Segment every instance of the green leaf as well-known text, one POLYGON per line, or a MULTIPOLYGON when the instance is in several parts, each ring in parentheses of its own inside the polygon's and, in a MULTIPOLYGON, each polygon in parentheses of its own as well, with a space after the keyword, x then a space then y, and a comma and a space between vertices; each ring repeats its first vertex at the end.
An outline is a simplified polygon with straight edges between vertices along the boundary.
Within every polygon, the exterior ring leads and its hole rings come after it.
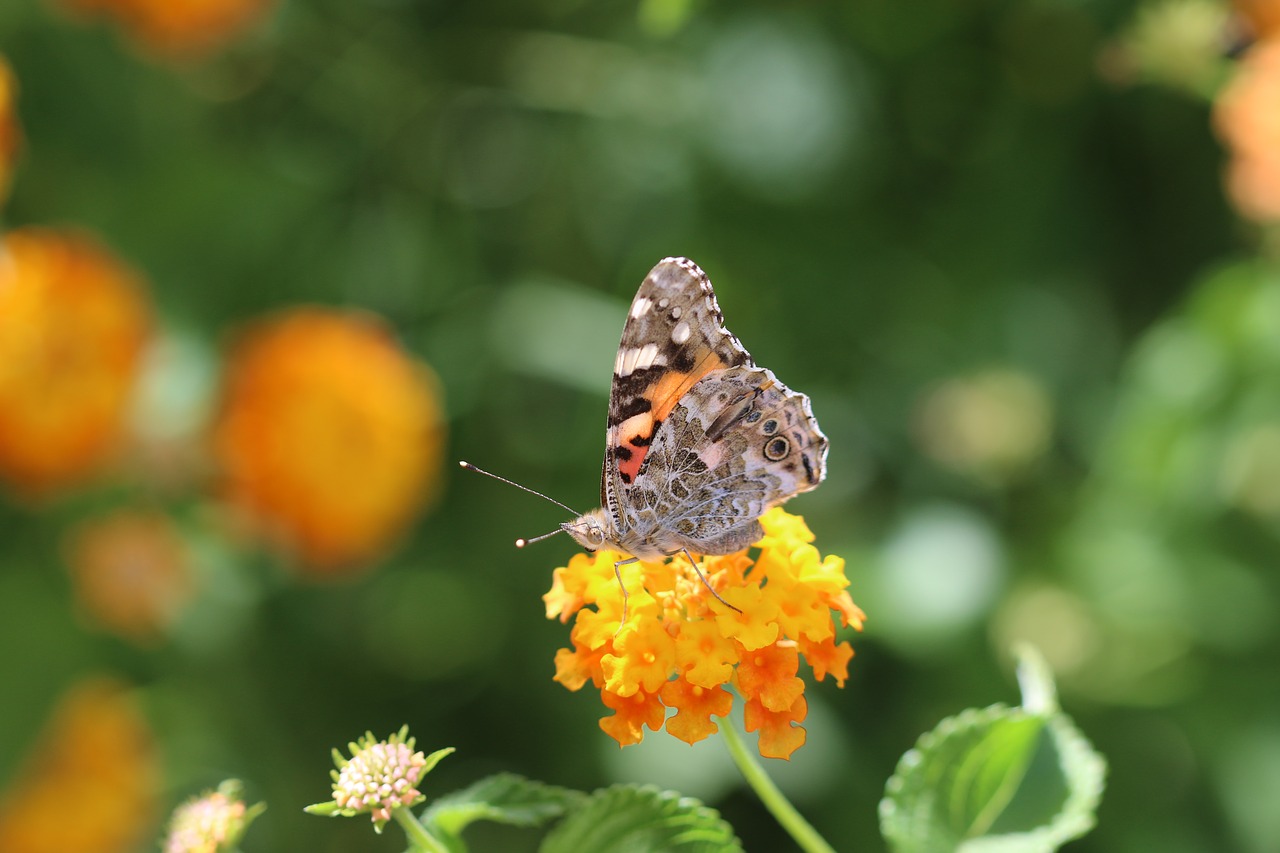
POLYGON ((422 822, 437 835, 456 837, 471 823, 477 820, 488 820, 515 826, 537 826, 564 813, 572 806, 583 801, 586 795, 581 792, 544 784, 512 774, 498 774, 478 781, 467 788, 442 797, 433 802, 421 815, 422 822))
MULTIPOLYGON (((422 776, 428 775, 441 760, 457 750, 453 747, 447 747, 435 751, 425 757, 425 763, 421 772, 422 776)), ((401 729, 401 738, 407 731, 407 725, 401 729)))
MULTIPOLYGON (((1092 829, 1106 764, 1063 713, 997 705, 983 710, 971 709, 943 721, 903 756, 880 804, 881 829, 892 850, 902 853, 1025 851, 1051 851, 1092 829)), ((1053 695, 1051 684, 1040 680, 1031 692, 1038 706, 1053 695)), ((1045 673, 1031 665, 1023 667, 1022 676, 1042 680, 1045 673)))
POLYGON ((541 853, 647 853, 726 853, 743 850, 731 827, 715 811, 696 800, 650 786, 628 786, 612 787, 595 792, 548 834, 540 848, 541 853))
POLYGON ((351 816, 356 813, 354 809, 340 807, 336 802, 330 800, 320 803, 306 806, 303 810, 309 814, 321 816, 351 816))
POLYGON ((1013 651, 1017 660, 1016 673, 1022 695, 1022 706, 1025 711, 1037 714, 1052 714, 1059 711, 1056 688, 1049 665, 1040 652, 1033 646, 1027 643, 1018 643, 1013 651))

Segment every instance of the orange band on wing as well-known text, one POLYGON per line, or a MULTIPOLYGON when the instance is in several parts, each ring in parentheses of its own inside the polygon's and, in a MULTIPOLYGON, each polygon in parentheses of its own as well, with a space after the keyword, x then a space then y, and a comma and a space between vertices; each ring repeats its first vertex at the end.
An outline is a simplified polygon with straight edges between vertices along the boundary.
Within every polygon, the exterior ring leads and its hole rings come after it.
POLYGON ((647 412, 632 417, 618 425, 616 448, 622 452, 615 452, 618 469, 625 483, 631 484, 638 475, 642 462, 647 453, 657 425, 664 421, 679 402, 697 382, 710 373, 725 367, 725 362, 712 352, 699 364, 697 372, 678 373, 673 371, 661 376, 645 394, 652 402, 652 408, 647 412))

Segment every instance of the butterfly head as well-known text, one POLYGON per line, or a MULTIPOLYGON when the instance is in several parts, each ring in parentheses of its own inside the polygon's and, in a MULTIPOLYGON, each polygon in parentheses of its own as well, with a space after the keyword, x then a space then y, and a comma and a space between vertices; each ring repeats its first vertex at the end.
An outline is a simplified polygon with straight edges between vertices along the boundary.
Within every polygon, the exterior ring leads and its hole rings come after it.
POLYGON ((561 528, 583 547, 589 551, 593 551, 612 546, 611 525, 604 509, 598 508, 580 516, 572 522, 562 523, 561 528))

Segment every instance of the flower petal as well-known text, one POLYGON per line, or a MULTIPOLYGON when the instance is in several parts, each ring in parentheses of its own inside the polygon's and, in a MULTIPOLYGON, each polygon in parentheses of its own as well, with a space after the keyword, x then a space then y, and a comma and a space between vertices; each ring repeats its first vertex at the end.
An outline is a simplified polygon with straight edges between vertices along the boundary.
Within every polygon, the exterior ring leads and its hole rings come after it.
POLYGON ((604 704, 615 711, 614 715, 602 718, 599 723, 602 730, 622 746, 638 743, 643 739, 643 727, 647 726, 656 732, 662 725, 666 715, 666 709, 657 695, 639 691, 627 697, 622 697, 605 690, 600 694, 604 704))
POLYGON ((682 679, 677 679, 664 684, 659 695, 666 706, 676 708, 678 713, 666 720, 666 730, 672 735, 690 744, 703 739, 718 730, 718 725, 711 720, 711 716, 726 717, 732 708, 732 695, 721 687, 707 689, 682 679))
POLYGON ((732 677, 734 664, 738 661, 737 646, 730 640, 722 636, 714 621, 704 620, 682 624, 676 640, 675 650, 677 666, 683 673, 684 679, 693 684, 708 688, 727 683, 732 677))
POLYGON ((796 676, 799 664, 799 655, 794 645, 776 644, 768 647, 742 653, 737 669, 737 681, 739 689, 746 698, 759 700, 769 710, 782 711, 792 706, 794 702, 804 691, 804 681, 796 676))
POLYGON ((744 710, 744 727, 749 732, 760 731, 758 744, 760 753, 764 757, 786 759, 806 741, 806 730, 798 724, 807 717, 807 703, 803 696, 798 696, 791 706, 780 711, 770 710, 757 700, 751 699, 746 702, 744 710))

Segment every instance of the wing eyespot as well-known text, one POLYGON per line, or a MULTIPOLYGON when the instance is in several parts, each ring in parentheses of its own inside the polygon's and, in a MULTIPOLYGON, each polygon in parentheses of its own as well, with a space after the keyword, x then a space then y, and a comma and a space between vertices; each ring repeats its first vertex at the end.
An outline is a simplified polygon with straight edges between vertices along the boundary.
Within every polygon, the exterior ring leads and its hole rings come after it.
POLYGON ((763 453, 766 458, 771 461, 779 461, 785 458, 789 453, 791 448, 791 444, 789 440, 782 436, 777 436, 766 441, 763 447, 763 453))

